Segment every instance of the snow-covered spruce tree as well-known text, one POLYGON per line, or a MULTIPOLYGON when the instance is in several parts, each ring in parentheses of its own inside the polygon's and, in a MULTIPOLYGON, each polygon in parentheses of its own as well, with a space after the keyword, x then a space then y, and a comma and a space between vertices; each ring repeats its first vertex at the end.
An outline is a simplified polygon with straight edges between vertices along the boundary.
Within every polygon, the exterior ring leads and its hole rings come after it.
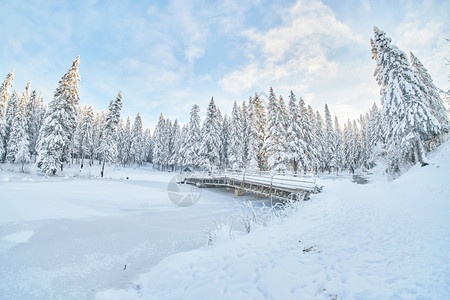
POLYGON ((348 169, 351 170, 352 168, 352 155, 351 150, 353 138, 352 132, 352 128, 349 118, 346 123, 345 121, 344 123, 343 130, 343 149, 344 165, 344 169, 348 169))
POLYGON ((151 162, 152 158, 152 137, 150 129, 147 128, 144 132, 144 154, 143 152, 145 162, 151 162))
POLYGON ((221 125, 219 121, 217 110, 215 103, 213 98, 211 98, 208 107, 205 120, 203 124, 202 131, 202 140, 199 151, 200 166, 206 169, 211 171, 219 166, 219 161, 220 139, 220 129, 221 125))
POLYGON ((10 97, 11 96, 10 89, 12 87, 14 79, 14 70, 12 70, 6 77, 4 81, 0 87, 0 162, 4 161, 6 154, 6 114, 7 104, 10 97))
POLYGON ((18 101, 14 117, 11 124, 10 129, 10 134, 8 142, 7 155, 7 160, 13 164, 17 162, 22 163, 22 173, 23 171, 24 164, 30 162, 29 149, 28 150, 29 145, 28 138, 26 128, 26 109, 27 103, 29 99, 29 94, 30 82, 28 82, 26 86, 25 90, 22 96, 18 101))
POLYGON ((126 165, 124 162, 123 143, 125 132, 125 126, 123 118, 121 118, 118 127, 118 131, 117 138, 118 136, 117 143, 117 151, 118 149, 117 162, 121 164, 120 165, 124 166, 126 165))
POLYGON ((152 160, 153 168, 156 169, 161 170, 160 151, 161 147, 160 146, 160 134, 161 128, 160 130, 161 124, 160 126, 161 120, 161 116, 163 116, 161 113, 158 124, 155 127, 153 132, 154 132, 152 137, 153 149, 153 153, 152 160))
POLYGON ((343 169, 344 163, 343 143, 343 139, 342 130, 341 130, 337 116, 335 116, 334 127, 334 134, 335 142, 334 140, 335 146, 335 151, 332 155, 332 160, 334 161, 334 165, 336 170, 337 175, 339 171, 343 169))
POLYGON ((202 137, 200 127, 200 121, 199 112, 200 110, 198 105, 194 104, 191 110, 190 115, 190 119, 188 127, 188 134, 186 143, 183 150, 185 160, 183 164, 185 167, 195 168, 199 167, 200 163, 199 153, 200 145, 202 141, 202 137))
POLYGON ((369 140, 369 116, 366 112, 366 114, 360 116, 359 122, 360 126, 360 163, 363 167, 368 168, 369 168, 369 156, 370 152, 368 138, 369 140))
POLYGON ((153 137, 154 148, 153 155, 153 164, 157 166, 159 170, 166 170, 168 166, 169 150, 169 140, 168 119, 167 121, 161 112, 158 123, 155 129, 153 137))
POLYGON ((172 145, 172 151, 171 156, 169 159, 169 166, 171 166, 173 172, 174 171, 176 170, 178 166, 179 156, 181 144, 181 131, 180 126, 177 119, 175 119, 175 120, 172 127, 172 134, 171 132, 172 139, 171 143, 172 145))
POLYGON ((4 135, 5 149, 7 149, 7 144, 10 137, 10 134, 12 123, 14 119, 18 104, 20 100, 20 96, 18 91, 14 90, 7 103, 5 118, 5 126, 4 135))
POLYGON ((353 150, 354 148, 353 155, 353 165, 357 168, 359 168, 362 164, 362 137, 361 132, 358 126, 357 125, 357 121, 353 119, 352 127, 354 140, 353 143, 353 150))
POLYGON ((173 166, 170 165, 170 158, 172 157, 174 148, 173 124, 171 120, 169 119, 166 120, 166 125, 165 129, 167 138, 167 160, 165 163, 166 167, 167 165, 167 170, 173 169, 173 166))
POLYGON ((313 111, 311 107, 311 115, 309 110, 306 106, 304 101, 301 97, 298 102, 298 108, 299 114, 298 116, 303 138, 306 148, 305 152, 307 156, 301 159, 302 166, 303 172, 311 171, 316 160, 316 150, 314 146, 315 136, 313 129, 313 123, 316 122, 312 119, 313 115, 313 111))
POLYGON ((243 168, 246 161, 247 161, 248 151, 248 139, 247 135, 249 123, 248 118, 249 118, 249 114, 248 107, 245 101, 243 101, 240 111, 241 115, 240 118, 242 130, 242 145, 243 149, 242 154, 243 155, 242 160, 242 166, 243 168))
POLYGON ((324 172, 324 171, 326 167, 326 153, 325 136, 325 132, 324 123, 319 111, 316 111, 315 126, 314 130, 315 132, 315 147, 317 151, 317 161, 318 163, 317 168, 318 166, 317 172, 324 172))
MULTIPOLYGON (((317 125, 316 116, 311 106, 308 104, 307 111, 307 121, 305 124, 310 125, 305 132, 308 133, 309 131, 311 140, 308 144, 311 146, 311 149, 309 157, 310 166, 310 170, 315 173, 318 173, 320 168, 320 154, 322 150, 321 144, 319 144, 316 135, 316 127, 317 125)), ((300 103, 301 105, 301 100, 300 103)))
POLYGON ((424 142, 432 140, 441 134, 441 126, 439 122, 431 113, 429 100, 423 91, 427 90, 422 81, 409 65, 406 54, 390 43, 391 39, 386 37, 385 33, 374 26, 374 39, 371 40, 373 57, 377 64, 375 72, 376 79, 381 88, 381 100, 387 120, 388 130, 388 151, 390 164, 389 171, 396 173, 401 172, 401 168, 406 164, 418 162, 426 165, 424 142))
POLYGON ((243 168, 244 149, 243 136, 243 131, 244 131, 241 118, 242 116, 240 109, 235 100, 232 111, 230 133, 228 145, 228 158, 230 167, 235 170, 239 170, 243 168))
POLYGON ((227 169, 229 166, 229 157, 228 159, 229 144, 231 127, 231 123, 230 119, 226 113, 223 119, 221 129, 221 141, 220 162, 220 168, 223 169, 227 169))
POLYGON ((177 159, 176 163, 180 168, 181 173, 184 169, 186 160, 185 153, 186 155, 186 146, 188 141, 189 127, 189 126, 190 125, 186 124, 182 126, 181 131, 180 145, 178 151, 177 159))
POLYGON ((80 77, 78 70, 79 64, 79 56, 74 61, 71 67, 59 82, 52 101, 49 105, 47 116, 44 121, 40 131, 38 145, 38 152, 37 165, 47 175, 55 175, 58 168, 62 171, 65 163, 70 161, 70 149, 76 126, 76 122, 77 108, 79 99, 78 88, 78 84, 80 77))
POLYGON ((120 143, 120 150, 121 154, 120 156, 121 160, 121 164, 124 166, 128 165, 130 162, 130 155, 131 135, 131 120, 129 116, 128 115, 125 126, 121 132, 120 143))
POLYGON ((45 107, 43 101, 43 97, 41 93, 38 97, 36 91, 33 91, 31 94, 30 99, 27 105, 26 110, 26 120, 27 122, 26 127, 27 133, 29 140, 29 150, 31 159, 34 163, 36 161, 37 151, 37 143, 39 135, 40 129, 42 125, 45 115, 45 107))
POLYGON ((267 154, 264 147, 266 135, 266 131, 267 121, 265 108, 264 104, 256 92, 253 100, 254 110, 255 116, 256 128, 258 135, 258 165, 260 170, 266 169, 267 163, 267 154))
POLYGON ((368 133, 368 147, 369 151, 368 158, 368 164, 369 168, 373 168, 378 158, 385 156, 384 143, 384 130, 385 130, 383 114, 377 107, 376 103, 374 103, 371 110, 369 114, 368 133))
POLYGON ((84 111, 84 107, 78 107, 77 112, 76 128, 74 133, 74 137, 72 138, 71 153, 72 160, 72 164, 74 164, 73 160, 76 158, 76 164, 80 164, 81 152, 82 152, 81 147, 82 147, 81 140, 81 134, 80 136, 81 130, 82 122, 84 111))
POLYGON ((303 135, 303 131, 301 122, 302 120, 296 100, 294 93, 291 90, 289 98, 290 98, 288 106, 287 121, 288 125, 286 142, 287 140, 287 155, 292 166, 293 171, 297 173, 300 166, 303 170, 307 162, 306 160, 308 155, 307 152, 308 152, 306 143, 305 138, 303 135))
POLYGON ((95 149, 94 136, 94 112, 92 106, 87 106, 83 109, 82 120, 81 118, 80 142, 81 146, 80 148, 81 164, 81 168, 83 168, 84 162, 84 158, 89 157, 89 165, 92 166, 93 162, 95 149))
POLYGON ((135 166, 140 166, 142 165, 143 155, 143 149, 144 143, 142 119, 141 118, 140 113, 137 113, 137 115, 135 118, 133 126, 131 132, 131 140, 130 149, 131 163, 135 166))
POLYGON ((325 118, 325 122, 324 143, 324 148, 323 165, 325 170, 331 173, 336 166, 336 161, 334 156, 336 144, 335 146, 335 139, 333 125, 330 111, 326 103, 324 109, 325 118))
MULTIPOLYGON (((430 111, 430 112, 438 121, 440 123, 442 132, 447 132, 450 130, 449 125, 449 121, 445 107, 442 99, 439 92, 439 89, 435 86, 431 77, 427 70, 416 56, 410 51, 410 58, 412 70, 415 72, 421 81, 420 87, 424 89, 422 91, 427 99, 430 111)), ((432 140, 425 144, 427 151, 431 150, 442 142, 440 139, 432 140)), ((442 138, 443 134, 441 133, 438 138, 442 138)))
POLYGON ((280 94, 279 101, 279 105, 280 113, 282 117, 283 122, 285 127, 285 131, 287 128, 288 118, 288 114, 285 102, 283 97, 280 94))
POLYGON ((101 177, 105 176, 104 175, 105 163, 112 164, 116 162, 118 152, 117 147, 117 142, 118 128, 120 120, 120 114, 122 107, 122 94, 120 91, 117 96, 115 101, 110 101, 110 102, 103 126, 103 127, 100 145, 98 150, 99 154, 102 164, 101 177))
POLYGON ((267 161, 269 169, 273 171, 283 172, 287 170, 288 157, 287 155, 285 123, 280 104, 281 101, 277 100, 277 99, 271 86, 270 90, 268 108, 268 122, 266 131, 267 135, 265 140, 264 149, 268 157, 267 161))
POLYGON ((250 96, 249 101, 248 112, 247 133, 246 132, 247 139, 247 159, 244 163, 246 169, 253 171, 259 170, 258 160, 259 148, 259 140, 257 127, 256 110, 254 101, 250 96))

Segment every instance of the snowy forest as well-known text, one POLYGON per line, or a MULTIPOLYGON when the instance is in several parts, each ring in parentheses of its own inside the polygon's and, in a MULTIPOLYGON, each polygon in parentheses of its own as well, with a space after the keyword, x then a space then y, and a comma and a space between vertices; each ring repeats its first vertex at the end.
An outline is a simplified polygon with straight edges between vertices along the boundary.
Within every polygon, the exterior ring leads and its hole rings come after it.
POLYGON ((122 95, 120 91, 106 111, 95 112, 92 106, 80 107, 78 88, 80 77, 78 70, 80 58, 76 58, 71 67, 59 82, 52 101, 46 106, 42 97, 27 84, 23 92, 11 91, 14 81, 14 70, 9 73, 0 88, 0 161, 21 165, 23 172, 25 164, 34 163, 48 176, 54 175, 68 165, 102 164, 102 177, 105 165, 139 166, 147 162, 153 163, 154 168, 173 171, 234 169, 241 170, 305 173, 310 172, 316 173, 352 171, 359 168, 368 170, 382 161, 390 174, 399 174, 415 163, 427 164, 426 153, 434 149, 447 139, 449 128, 448 113, 444 105, 442 93, 434 84, 427 70, 412 52, 409 57, 394 45, 384 32, 375 27, 371 41, 373 59, 376 65, 374 75, 380 87, 381 107, 374 103, 370 109, 356 120, 339 121, 337 117, 333 117, 327 105, 319 111, 314 109, 292 91, 286 98, 276 94, 271 86, 267 100, 256 93, 241 103, 235 102, 230 115, 222 113, 212 97, 206 110, 206 118, 201 122, 199 105, 192 105, 189 123, 185 124, 165 118, 162 113, 154 130, 144 129, 139 112, 133 120, 129 117, 125 120, 121 117, 122 95))

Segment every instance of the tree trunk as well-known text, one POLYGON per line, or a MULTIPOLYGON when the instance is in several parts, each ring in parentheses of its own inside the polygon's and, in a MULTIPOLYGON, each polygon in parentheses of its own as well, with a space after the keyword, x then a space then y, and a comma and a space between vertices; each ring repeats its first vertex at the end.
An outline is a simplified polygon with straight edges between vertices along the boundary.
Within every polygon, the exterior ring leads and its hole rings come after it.
POLYGON ((103 161, 101 173, 101 177, 103 178, 104 173, 105 161, 104 159, 103 161))

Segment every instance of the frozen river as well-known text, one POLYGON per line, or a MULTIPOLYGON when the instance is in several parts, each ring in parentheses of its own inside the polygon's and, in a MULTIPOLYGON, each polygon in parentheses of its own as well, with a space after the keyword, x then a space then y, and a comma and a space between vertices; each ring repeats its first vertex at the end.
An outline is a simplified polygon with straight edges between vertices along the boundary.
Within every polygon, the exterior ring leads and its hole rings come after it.
POLYGON ((62 177, 47 179, 35 175, 31 176, 0 171, 0 299, 80 299, 91 298, 99 291, 112 288, 126 288, 140 274, 148 271, 162 259, 172 254, 201 247, 206 244, 205 227, 213 226, 213 218, 230 215, 235 205, 232 193, 221 190, 202 190, 200 199, 195 205, 188 207, 178 207, 170 201, 167 192, 167 185, 174 174, 154 172, 148 169, 114 171, 109 179, 87 178, 62 177))

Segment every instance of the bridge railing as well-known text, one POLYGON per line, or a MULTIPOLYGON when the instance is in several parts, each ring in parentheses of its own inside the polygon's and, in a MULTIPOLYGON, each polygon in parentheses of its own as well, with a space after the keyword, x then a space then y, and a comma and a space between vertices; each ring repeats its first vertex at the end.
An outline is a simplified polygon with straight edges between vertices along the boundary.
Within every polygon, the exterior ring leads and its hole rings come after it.
POLYGON ((191 174, 190 177, 204 178, 206 177, 210 178, 223 177, 230 179, 238 180, 244 183, 249 183, 266 185, 266 186, 290 189, 302 189, 313 190, 316 184, 316 176, 312 174, 279 173, 275 172, 264 171, 238 170, 229 169, 225 170, 202 173, 191 174))

